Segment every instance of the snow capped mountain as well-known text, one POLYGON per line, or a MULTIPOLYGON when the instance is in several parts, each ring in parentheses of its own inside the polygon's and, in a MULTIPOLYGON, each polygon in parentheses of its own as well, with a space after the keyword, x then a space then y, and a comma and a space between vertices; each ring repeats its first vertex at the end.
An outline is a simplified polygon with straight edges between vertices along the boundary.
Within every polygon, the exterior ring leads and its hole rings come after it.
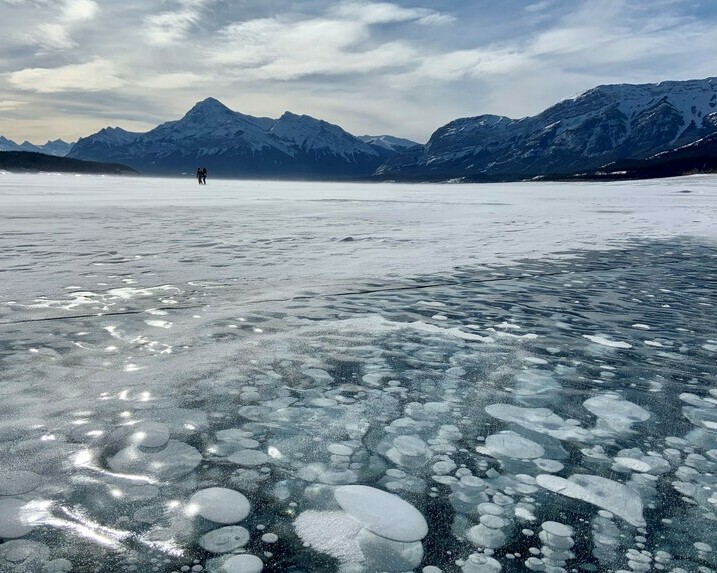
POLYGON ((18 144, 0 135, 0 151, 26 151, 40 153, 61 157, 66 155, 74 144, 65 142, 60 139, 49 141, 42 145, 36 145, 24 140, 23 144, 18 144))
POLYGON ((392 151, 397 152, 412 148, 421 144, 407 139, 386 135, 370 136, 372 135, 363 135, 357 137, 366 143, 392 151))
POLYGON ((623 84, 599 86, 576 97, 564 100, 535 116, 516 120, 505 117, 486 115, 456 120, 437 130, 420 150, 407 153, 390 160, 377 171, 383 178, 442 179, 461 177, 477 180, 515 179, 539 175, 567 173, 598 168, 606 163, 628 159, 641 159, 659 152, 684 145, 717 131, 717 77, 702 80, 674 81, 640 85, 623 84))
POLYGON ((298 115, 287 112, 277 119, 254 117, 233 111, 214 98, 207 98, 193 106, 181 119, 162 124, 146 133, 132 133, 116 128, 106 128, 95 134, 79 140, 71 150, 70 157, 123 163, 145 173, 177 174, 191 172, 199 165, 206 166, 211 175, 257 177, 282 177, 345 178, 369 176, 394 152, 365 142, 335 125, 304 115, 298 115))

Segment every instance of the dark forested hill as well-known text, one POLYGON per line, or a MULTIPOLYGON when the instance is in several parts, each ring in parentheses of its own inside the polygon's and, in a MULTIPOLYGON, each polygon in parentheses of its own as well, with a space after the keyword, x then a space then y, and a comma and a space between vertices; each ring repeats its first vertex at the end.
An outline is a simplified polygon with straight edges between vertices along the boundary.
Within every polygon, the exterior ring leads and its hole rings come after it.
POLYGON ((132 175, 138 173, 133 169, 122 164, 93 162, 32 152, 12 151, 2 151, 0 155, 0 170, 15 172, 53 172, 95 174, 132 175))

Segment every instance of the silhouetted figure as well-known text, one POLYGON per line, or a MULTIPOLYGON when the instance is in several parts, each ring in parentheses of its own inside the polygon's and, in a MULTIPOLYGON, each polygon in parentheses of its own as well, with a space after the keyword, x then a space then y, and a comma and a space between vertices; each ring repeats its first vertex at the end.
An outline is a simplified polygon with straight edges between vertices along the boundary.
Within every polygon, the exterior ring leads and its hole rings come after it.
POLYGON ((196 173, 197 181, 198 179, 198 184, 202 184, 203 173, 201 168, 198 168, 196 173))
POLYGON ((202 167, 201 170, 201 180, 202 184, 206 185, 207 170, 206 167, 202 167))

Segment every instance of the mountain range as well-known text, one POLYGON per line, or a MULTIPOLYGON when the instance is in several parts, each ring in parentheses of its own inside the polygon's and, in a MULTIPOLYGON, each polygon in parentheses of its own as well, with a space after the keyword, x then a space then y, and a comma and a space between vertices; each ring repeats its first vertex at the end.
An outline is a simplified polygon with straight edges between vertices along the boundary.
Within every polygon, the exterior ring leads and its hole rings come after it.
POLYGON ((644 159, 656 154, 692 143, 717 132, 717 77, 702 80, 636 85, 625 84, 599 86, 576 97, 564 100, 535 116, 519 119, 490 115, 458 119, 438 129, 425 145, 393 158, 378 169, 376 175, 384 179, 403 180, 441 180, 457 178, 467 181, 510 180, 575 173, 599 168, 613 162, 644 159))
MULTIPOLYGON (((717 77, 698 80, 667 81, 656 84, 620 84, 600 86, 558 103, 537 115, 514 120, 506 116, 486 115, 457 119, 436 130, 425 145, 390 136, 354 136, 336 125, 308 116, 286 112, 277 119, 250 116, 232 110, 212 97, 195 104, 181 119, 164 123, 145 133, 131 132, 111 126, 77 141, 66 155, 71 158, 125 164, 144 174, 177 175, 192 173, 199 166, 207 167, 211 176, 258 178, 344 179, 408 181, 498 181, 572 176, 635 170, 645 174, 656 164, 663 165, 659 173, 683 169, 685 154, 692 154, 698 165, 711 166, 710 160, 699 164, 699 157, 713 157, 715 146, 711 137, 717 134, 717 77), (674 169, 663 166, 678 160, 674 169)), ((8 140, 0 137, 0 151, 8 140)))
POLYGON ((81 159, 122 163, 147 174, 179 175, 205 165, 212 176, 235 176, 257 178, 348 179, 370 177, 385 161, 407 147, 416 146, 414 142, 386 136, 360 138, 350 134, 338 126, 307 116, 286 112, 278 119, 249 116, 233 111, 214 98, 208 98, 196 104, 182 119, 162 124, 146 133, 133 133, 117 128, 106 128, 95 134, 78 140, 67 156, 81 159))
POLYGON ((72 147, 74 143, 68 143, 60 139, 49 141, 41 145, 35 145, 25 140, 21 145, 0 135, 0 151, 25 151, 39 153, 61 157, 67 155, 72 147))

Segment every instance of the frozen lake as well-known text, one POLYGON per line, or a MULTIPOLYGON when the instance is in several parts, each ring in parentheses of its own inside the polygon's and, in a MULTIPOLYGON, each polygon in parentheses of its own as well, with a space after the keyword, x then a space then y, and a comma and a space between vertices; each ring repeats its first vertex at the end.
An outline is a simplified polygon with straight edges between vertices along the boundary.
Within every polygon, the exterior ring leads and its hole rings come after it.
POLYGON ((706 573, 717 570, 717 177, 606 184, 387 185, 229 181, 210 180, 205 188, 185 180, 0 174, 0 573, 128 573, 388 572, 657 571, 706 573))

